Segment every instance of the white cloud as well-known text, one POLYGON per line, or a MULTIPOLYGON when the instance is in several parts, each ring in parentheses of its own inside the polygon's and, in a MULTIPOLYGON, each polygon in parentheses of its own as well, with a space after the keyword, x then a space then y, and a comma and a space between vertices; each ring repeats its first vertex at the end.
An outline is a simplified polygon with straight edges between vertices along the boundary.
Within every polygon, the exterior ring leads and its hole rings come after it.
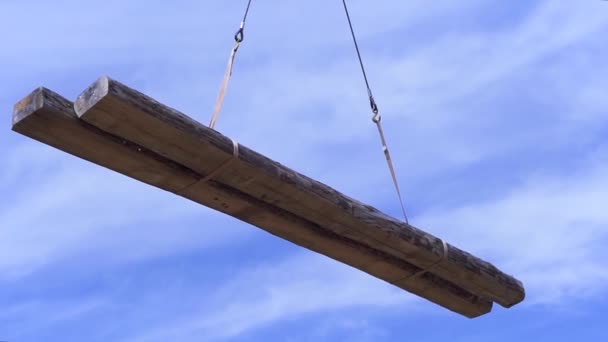
POLYGON ((253 269, 242 272, 207 298, 199 311, 189 313, 187 317, 168 321, 148 332, 134 339, 138 341, 195 340, 202 338, 210 340, 237 337, 269 325, 303 316, 360 307, 399 308, 407 307, 410 312, 417 311, 416 299, 401 290, 344 265, 310 253, 301 253, 283 261, 257 266, 253 269))
POLYGON ((602 241, 608 239, 608 213, 605 209, 605 201, 608 190, 608 160, 598 151, 591 160, 565 171, 549 174, 541 172, 499 197, 487 201, 472 203, 460 208, 427 212, 416 220, 420 225, 434 230, 456 245, 494 262, 503 270, 513 274, 524 282, 528 293, 525 305, 542 303, 555 304, 566 304, 577 298, 591 295, 607 289, 608 267, 604 261, 608 255, 604 250, 602 241))
POLYGON ((76 299, 72 298, 59 300, 46 298, 38 298, 25 301, 12 305, 3 305, 3 309, 0 315, 0 321, 11 328, 2 330, 2 338, 8 341, 13 340, 31 340, 25 338, 34 334, 38 331, 44 330, 56 324, 79 318, 83 316, 104 308, 109 304, 104 297, 82 297, 76 299))
MULTIPOLYGON (((524 139, 514 136, 508 141, 481 144, 470 139, 500 129, 494 123, 502 121, 506 111, 459 105, 454 102, 475 104, 489 94, 483 92, 492 85, 523 86, 509 81, 522 72, 533 72, 533 68, 540 60, 580 42, 602 39, 597 34, 608 25, 608 20, 596 6, 547 1, 516 26, 497 32, 450 33, 408 51, 396 48, 397 54, 374 54, 366 63, 376 86, 376 96, 385 118, 390 139, 396 146, 410 146, 412 142, 424 141, 424 146, 400 151, 401 159, 411 159, 444 164, 466 164, 480 160, 490 154, 496 154, 498 149, 509 149, 529 143, 531 137, 524 139)), ((270 143, 278 141, 305 141, 307 147, 337 143, 376 142, 376 133, 371 123, 362 81, 353 54, 340 54, 320 70, 311 70, 303 66, 304 60, 294 64, 287 61, 236 70, 227 101, 223 127, 263 146, 268 144, 254 137, 269 137, 270 143), (249 116, 242 112, 243 108, 261 108, 265 114, 260 116, 249 116), (251 128, 242 133, 244 125, 251 128), (316 116, 309 112, 319 112, 316 116)), ((540 83, 527 85, 531 91, 553 80, 541 78, 540 83)), ((283 149, 283 145, 279 146, 274 143, 274 149, 283 149)))
POLYGON ((1 183, 4 193, 10 193, 10 200, 0 203, 0 266, 3 278, 23 276, 41 267, 75 255, 88 255, 88 259, 79 259, 83 262, 93 263, 101 261, 123 263, 133 259, 140 260, 194 247, 199 248, 222 242, 237 232, 234 228, 236 220, 174 195, 154 188, 58 151, 41 146, 35 147, 37 142, 30 142, 31 147, 22 147, 14 150, 6 156, 10 172, 4 174, 6 183, 1 183), (206 221, 204 225, 193 224, 193 218, 206 221), (96 261, 94 256, 99 253, 107 256, 96 261), (213 225, 224 225, 223 230, 215 229, 213 225))
MULTIPOLYGON (((569 107, 586 100, 594 101, 585 107, 602 108, 601 90, 606 82, 598 78, 581 90, 573 79, 590 77, 595 74, 595 68, 581 64, 576 75, 558 79, 554 76, 570 69, 571 56, 567 54, 553 61, 547 59, 568 50, 590 55, 584 44, 602 41, 599 34, 608 24, 599 8, 603 5, 545 1, 516 23, 498 30, 480 31, 447 31, 405 49, 386 41, 395 49, 389 52, 370 49, 366 62, 385 122, 385 129, 397 168, 412 185, 430 176, 494 158, 509 156, 532 146, 543 146, 541 141, 552 140, 552 149, 565 148, 591 125, 601 119, 600 115, 587 115, 592 123, 565 121, 571 114, 569 107), (535 108, 518 106, 516 98, 506 100, 499 95, 519 89, 543 102, 550 99, 560 110, 543 113, 534 112, 535 108), (531 75, 533 83, 518 79, 520 75, 531 75), (563 96, 576 93, 576 98, 563 96), (556 65, 546 72, 547 65, 556 65), (563 85, 558 91, 555 84, 563 85)), ((327 49, 332 61, 317 65, 307 55, 298 56, 291 47, 282 45, 281 53, 272 56, 271 63, 250 57, 267 47, 251 41, 240 50, 237 64, 218 126, 220 130, 259 151, 313 176, 323 178, 348 190, 352 189, 343 181, 345 170, 360 169, 357 173, 348 173, 354 179, 363 179, 369 192, 389 183, 376 132, 371 122, 362 80, 350 41, 344 40, 349 53, 327 49)), ((141 82, 145 89, 204 122, 208 120, 224 65, 222 59, 215 77, 183 80, 181 72, 158 81, 150 80, 141 82)), ((380 21, 378 30, 390 30, 390 24, 380 21)), ((583 116, 591 111, 578 108, 575 115, 583 116)), ((597 63, 602 62, 597 54, 586 57, 597 63)), ((409 15, 425 17, 425 12, 413 11, 409 15)), ((342 47, 341 43, 327 43, 334 49, 342 47)), ((227 50, 212 53, 225 57, 227 50)), ((319 41, 332 40, 321 34, 319 41)), ((450 14, 450 6, 443 12, 450 14)))
MULTIPOLYGON (((600 51, 607 23, 604 3, 543 1, 519 22, 493 30, 475 31, 444 30, 437 19, 470 20, 465 11, 479 10, 479 2, 466 6, 449 3, 415 1, 375 6, 368 12, 366 2, 353 2, 353 11, 371 80, 384 117, 393 155, 404 184, 424 184, 436 174, 452 172, 473 163, 509 157, 503 168, 508 171, 524 155, 542 144, 565 152, 574 141, 591 134, 587 128, 604 124, 606 73, 600 53, 588 49, 588 43, 600 51), (537 118, 530 107, 521 108, 525 113, 507 113, 516 103, 496 103, 514 87, 521 87, 539 101, 552 102, 558 110, 546 113, 548 122, 509 122, 510 114, 537 118), (410 44, 408 35, 400 35, 417 23, 434 24, 437 33, 410 44), (532 80, 516 79, 525 74, 532 80)), ((318 5, 295 1, 262 4, 251 13, 246 44, 242 47, 220 122, 220 129, 249 146, 367 202, 393 200, 393 193, 369 114, 362 82, 339 5, 332 5, 335 13, 320 11, 318 5), (314 24, 306 26, 302 18, 317 15, 314 24)), ((30 1, 31 7, 15 1, 0 3, 0 26, 14 34, 2 36, 3 51, 0 62, 14 67, 2 72, 17 83, 48 76, 49 83, 66 88, 65 79, 124 68, 117 78, 205 122, 215 96, 242 5, 236 2, 198 3, 179 1, 168 7, 142 7, 143 2, 105 1, 84 8, 73 1, 30 1)), ((209 234, 187 219, 201 214, 203 208, 101 170, 36 147, 34 143, 14 147, 0 171, 0 190, 10 194, 11 201, 0 204, 0 267, 4 275, 28 273, 63 257, 91 254, 89 248, 118 262, 175 253, 187 246, 199 245, 209 234), (154 230, 142 233, 141 225, 157 220, 154 230), (161 223, 172 222, 170 232, 161 223)), ((471 201, 459 208, 428 209, 413 222, 521 277, 529 291, 525 304, 554 304, 563 299, 595 295, 606 288, 607 270, 602 263, 606 256, 601 248, 608 220, 601 206, 608 190, 608 164, 602 159, 586 161, 564 173, 529 164, 523 168, 528 181, 488 199, 471 201)), ((389 307, 409 305, 410 296, 344 266, 307 255, 239 274, 207 298, 215 306, 195 311, 143 336, 142 340, 166 340, 168 336, 188 338, 204 332, 215 338, 238 336, 286 319, 358 306, 389 307)), ((219 216, 212 218, 223 225, 233 221, 219 216)), ((87 265, 95 261, 80 257, 77 261, 87 265)), ((7 84, 0 86, 2 96, 8 93, 7 84)), ((206 211, 199 221, 212 220, 206 211)), ((209 242, 224 241, 221 233, 209 242)), ((435 192, 443 186, 433 181, 435 192)))

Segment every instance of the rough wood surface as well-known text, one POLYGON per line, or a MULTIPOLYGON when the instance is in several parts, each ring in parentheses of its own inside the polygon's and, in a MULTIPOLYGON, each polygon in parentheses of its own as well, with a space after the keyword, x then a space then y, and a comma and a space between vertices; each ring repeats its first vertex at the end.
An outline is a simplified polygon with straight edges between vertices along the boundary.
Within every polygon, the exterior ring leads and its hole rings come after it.
MULTIPOLYGON (((471 292, 490 299, 506 307, 510 307, 524 300, 525 292, 520 281, 498 269, 493 265, 449 244, 448 255, 442 259, 443 249, 442 241, 434 236, 382 213, 373 207, 361 203, 331 188, 241 145, 239 159, 217 177, 217 181, 230 186, 242 192, 311 221, 341 236, 346 237, 422 268, 433 266, 433 273, 471 292)), ((75 104, 76 111, 80 118, 97 127, 118 136, 124 137, 200 174, 208 174, 232 155, 232 144, 230 139, 181 113, 141 93, 107 77, 102 77, 79 96, 75 104)))
POLYGON ((339 235, 305 219, 215 180, 201 181, 203 175, 134 143, 101 130, 77 118, 71 102, 47 89, 39 88, 16 105, 13 115, 13 130, 31 138, 91 162, 151 185, 176 194, 219 211, 256 226, 284 239, 349 265, 462 315, 473 318, 491 311, 492 303, 430 273, 411 278, 420 268, 405 261, 344 236, 339 235))

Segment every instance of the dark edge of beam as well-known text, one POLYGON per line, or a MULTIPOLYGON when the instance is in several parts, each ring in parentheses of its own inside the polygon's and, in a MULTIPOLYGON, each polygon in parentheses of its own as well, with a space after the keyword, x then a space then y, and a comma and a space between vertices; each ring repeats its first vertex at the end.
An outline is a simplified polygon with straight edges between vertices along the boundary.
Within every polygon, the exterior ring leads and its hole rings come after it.
MULTIPOLYGON (((280 216, 286 217, 291 221, 301 222, 303 224, 312 228, 316 233, 329 239, 336 240, 343 244, 376 256, 386 262, 392 264, 409 271, 413 274, 423 270, 414 265, 387 253, 378 250, 354 240, 341 236, 322 227, 317 224, 299 216, 244 193, 239 190, 212 180, 211 179, 210 184, 217 188, 241 198, 246 201, 280 216)), ((431 273, 427 272, 422 274, 418 277, 436 285, 443 290, 447 291, 462 297, 471 299, 471 303, 477 303, 485 307, 475 315, 464 315, 469 318, 478 317, 491 311, 493 302, 470 292, 449 281, 431 273)), ((368 272, 355 268, 360 271, 368 272)), ((380 279, 386 282, 391 283, 385 280, 380 279)), ((325 255, 323 256, 334 259, 325 255)), ((309 248, 302 246, 307 249, 309 248)), ((396 284, 391 285, 396 286, 396 284)))

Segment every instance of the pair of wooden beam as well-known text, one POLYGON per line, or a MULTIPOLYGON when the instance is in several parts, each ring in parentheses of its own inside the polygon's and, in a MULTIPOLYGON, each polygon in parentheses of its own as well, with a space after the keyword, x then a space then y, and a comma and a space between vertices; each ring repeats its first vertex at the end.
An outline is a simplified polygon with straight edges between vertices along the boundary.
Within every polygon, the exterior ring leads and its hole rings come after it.
POLYGON ((227 214, 291 242, 349 265, 457 313, 472 318, 491 312, 493 301, 508 308, 522 301, 525 295, 522 283, 489 263, 480 259, 412 226, 397 220, 272 160, 250 149, 137 91, 107 77, 102 77, 83 92, 73 103, 46 88, 39 88, 15 105, 12 130, 81 158, 227 214))

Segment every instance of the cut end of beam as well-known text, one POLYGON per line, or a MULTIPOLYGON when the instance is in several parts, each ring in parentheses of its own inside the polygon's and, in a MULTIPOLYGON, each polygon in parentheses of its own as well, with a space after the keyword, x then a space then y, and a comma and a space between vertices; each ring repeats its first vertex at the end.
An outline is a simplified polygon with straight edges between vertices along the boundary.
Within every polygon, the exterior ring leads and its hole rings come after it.
POLYGON ((69 108, 68 112, 72 112, 72 103, 58 94, 44 87, 39 87, 14 105, 12 120, 12 130, 19 133, 24 124, 26 124, 28 117, 43 109, 53 110, 60 112, 64 112, 69 108))
POLYGON ((197 181, 197 176, 187 169, 146 150, 142 147, 106 133, 78 119, 72 102, 52 91, 42 87, 37 89, 20 101, 14 106, 12 130, 25 136, 85 160, 140 181, 167 191, 174 192, 187 186, 197 181))
POLYGON ((515 276, 510 276, 514 279, 517 286, 515 288, 512 292, 512 297, 511 301, 506 301, 498 302, 499 304, 505 308, 510 308, 524 301, 526 294, 525 289, 522 282, 514 277, 515 276))
MULTIPOLYGON (((500 305, 505 308, 510 308, 522 302, 525 298, 525 289, 522 282, 513 276, 503 272, 491 263, 480 259, 467 252, 460 249, 448 243, 448 258, 453 262, 463 264, 475 263, 480 273, 490 274, 494 275, 495 280, 499 282, 502 286, 495 286, 492 292, 488 291, 473 291, 488 297, 500 305)), ((470 278, 466 275, 462 273, 458 275, 461 278, 454 281, 458 284, 469 284, 470 278)))
POLYGON ((22 120, 36 111, 42 107, 43 100, 43 96, 42 94, 46 88, 40 87, 18 102, 14 106, 12 120, 12 127, 14 131, 18 125, 22 120))
POLYGON ((106 96, 109 92, 110 84, 112 81, 109 77, 104 75, 98 79, 79 95, 77 99, 74 103, 74 109, 76 113, 79 117, 84 113, 88 111, 106 96))

